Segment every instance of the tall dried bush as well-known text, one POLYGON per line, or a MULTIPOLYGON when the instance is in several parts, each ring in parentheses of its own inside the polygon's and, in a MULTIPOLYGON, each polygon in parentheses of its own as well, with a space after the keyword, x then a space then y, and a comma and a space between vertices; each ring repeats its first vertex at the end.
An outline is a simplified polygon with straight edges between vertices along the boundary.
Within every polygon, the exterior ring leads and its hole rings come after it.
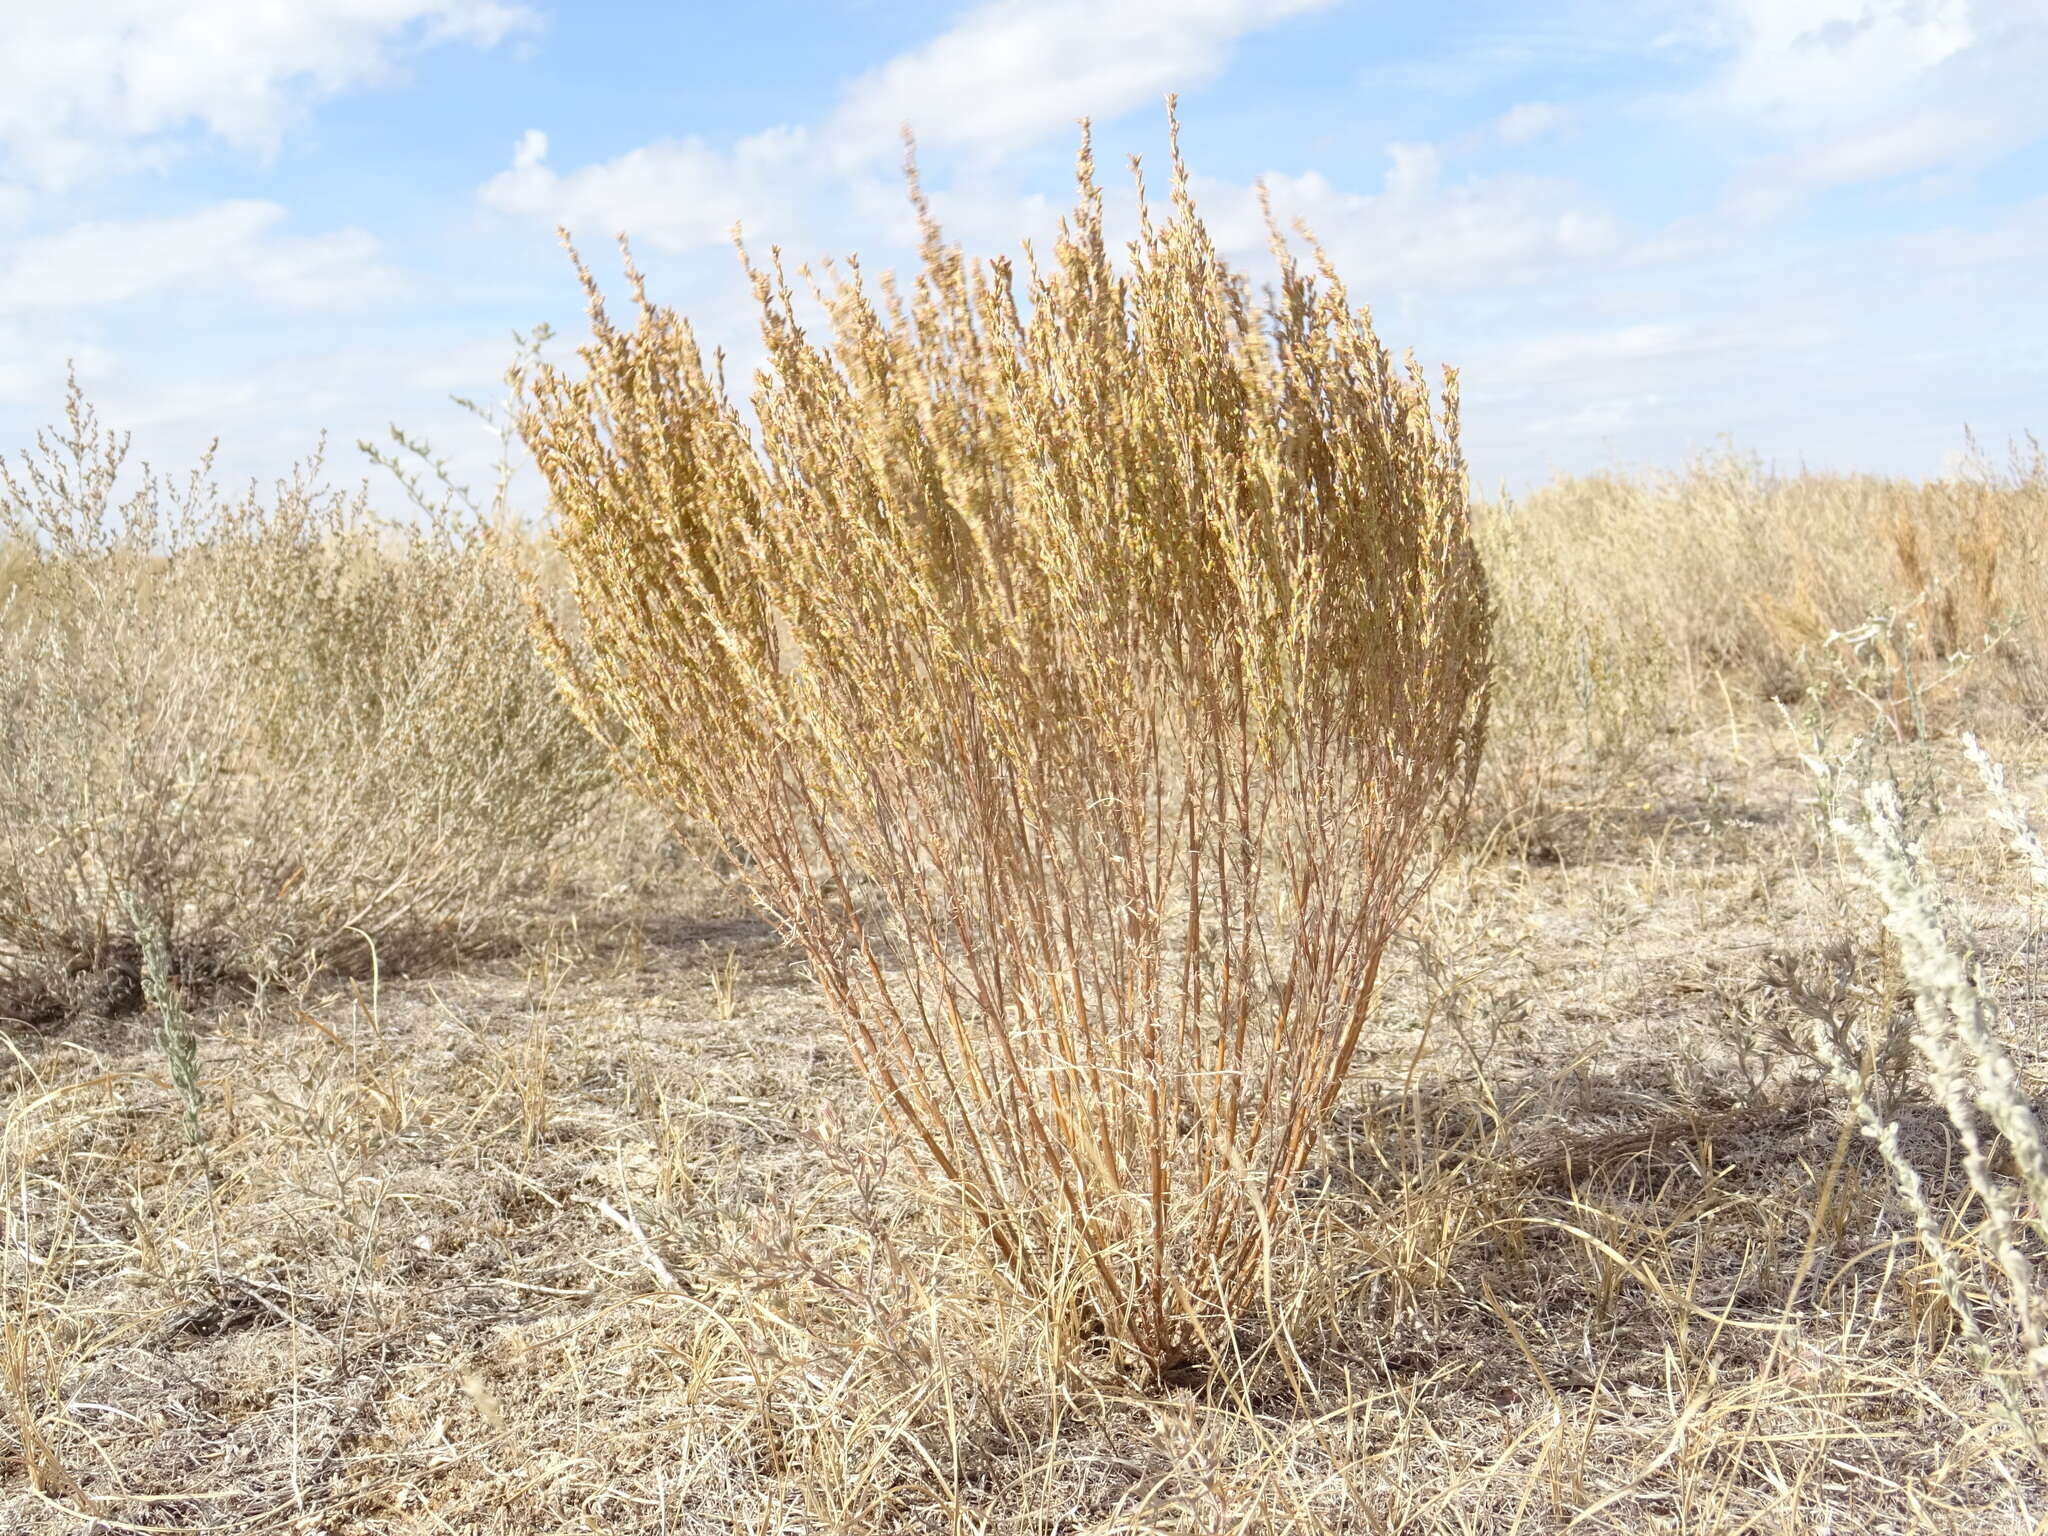
POLYGON ((103 430, 74 387, 64 427, 41 435, 35 450, 0 464, 0 912, 0 1017, 45 1019, 75 1007, 118 1007, 139 1001, 141 950, 125 902, 143 912, 183 976, 292 977, 320 964, 357 965, 374 945, 388 962, 474 938, 501 897, 537 871, 601 786, 604 770, 528 643, 517 579, 481 529, 447 520, 381 524, 361 499, 317 490, 315 465, 266 497, 221 498, 202 469, 180 483, 147 472, 123 492, 125 441, 103 430))
POLYGON ((1113 262, 1085 141, 1079 199, 1048 261, 970 263, 944 242, 918 192, 923 265, 906 289, 859 272, 817 295, 832 334, 814 341, 779 265, 752 271, 767 349, 746 420, 684 322, 633 282, 637 324, 613 324, 586 270, 594 332, 581 377, 534 373, 522 427, 553 491, 582 628, 556 655, 588 718, 650 786, 727 838, 757 897, 801 946, 876 1096, 1026 1286, 1165 1369, 1250 1299, 1263 1247, 1328 1119, 1369 1006, 1381 957, 1467 797, 1482 737, 1489 608, 1472 544, 1450 376, 1439 414, 1417 367, 1397 368, 1326 265, 1318 281, 1275 240, 1280 280, 1262 312, 1198 219, 1176 147, 1169 216, 1143 211, 1126 270, 1113 262))

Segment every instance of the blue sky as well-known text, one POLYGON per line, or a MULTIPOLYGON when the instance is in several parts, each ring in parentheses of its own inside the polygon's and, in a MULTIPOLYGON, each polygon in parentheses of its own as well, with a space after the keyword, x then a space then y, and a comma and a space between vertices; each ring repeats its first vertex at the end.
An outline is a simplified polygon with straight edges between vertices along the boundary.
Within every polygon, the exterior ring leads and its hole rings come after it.
POLYGON ((517 331, 547 321, 570 343, 581 332, 580 296, 552 231, 566 222, 602 272, 616 273, 609 237, 628 231, 656 292, 744 363, 752 325, 728 229, 801 260, 858 252, 870 269, 905 257, 900 127, 912 127, 941 219, 972 252, 1048 234, 1067 198, 1077 118, 1089 115, 1113 186, 1129 152, 1164 161, 1163 95, 1180 93, 1185 147, 1211 227, 1256 275, 1266 271, 1255 184, 1320 236, 1389 343, 1462 370, 1468 457, 1481 487, 1527 487, 1558 471, 1673 465, 1726 439, 1779 465, 1938 474, 1973 430, 1991 446, 2048 423, 2048 13, 2041 0, 1477 0, 1426 7, 1369 0, 757 0, 751 5, 527 0, 0 0, 0 450, 57 417, 68 359, 107 418, 162 466, 181 466, 216 436, 228 474, 276 475, 327 431, 336 470, 360 473, 352 443, 399 421, 480 476, 492 445, 446 398, 495 393, 517 331))

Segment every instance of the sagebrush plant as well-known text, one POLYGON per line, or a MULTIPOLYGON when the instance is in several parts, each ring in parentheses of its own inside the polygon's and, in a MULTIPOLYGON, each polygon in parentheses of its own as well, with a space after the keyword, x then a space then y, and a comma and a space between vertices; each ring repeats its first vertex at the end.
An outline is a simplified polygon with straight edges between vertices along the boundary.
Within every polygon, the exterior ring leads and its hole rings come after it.
POLYGON ((582 630, 554 653, 585 714, 654 790, 720 831, 759 899, 802 947, 872 1089, 1032 1294, 1076 1297, 1089 1322, 1163 1370, 1243 1310, 1271 1232, 1330 1113, 1369 1007, 1382 954, 1466 803, 1482 740, 1490 612, 1469 529, 1452 375, 1438 410, 1417 366, 1397 367, 1325 263, 1314 277, 1276 240, 1279 281, 1263 311, 1209 241, 1175 144, 1169 216, 1141 207, 1126 269, 1113 260, 1085 137, 1077 201, 1049 261, 971 263, 944 241, 912 179, 923 265, 906 289, 859 273, 818 294, 832 339, 812 340, 779 264, 753 272, 767 355, 752 397, 759 442, 681 318, 649 301, 635 271, 636 326, 612 323, 586 270, 594 335, 581 377, 543 368, 528 378, 524 431, 553 492, 582 630))
POLYGON ((146 471, 124 491, 125 440, 104 430, 74 384, 64 426, 40 435, 35 450, 0 463, 0 535, 8 551, 0 635, 0 1017, 50 1018, 70 1008, 139 1004, 140 947, 123 898, 147 915, 182 977, 293 977, 321 964, 355 965, 376 945, 391 959, 466 942, 512 889, 533 877, 602 786, 603 768, 524 636, 527 622, 514 571, 482 524, 447 518, 381 522, 362 496, 321 490, 315 462, 265 496, 221 497, 203 466, 179 482, 146 471))
MULTIPOLYGON (((1863 1133, 1878 1146, 1912 1218, 1935 1282, 1979 1368, 1998 1389, 2012 1422, 2038 1455, 2044 1451, 2040 1390, 2048 1384, 2048 1291, 2036 1270, 2048 1239, 2048 1145, 2020 1067, 2005 1041, 1998 1001, 1987 986, 1967 935, 1947 907, 1925 854, 1912 837, 1896 784, 1881 778, 1863 789, 1859 815, 1838 817, 1833 824, 1861 865, 1861 879, 1880 897, 1912 1002, 1915 1046, 1934 1097, 1954 1128, 1969 1189, 1982 1214, 1981 1238, 1958 1240, 1942 1229, 1916 1172, 1899 1148, 1897 1123, 1871 1102, 1867 1079, 1823 1029, 1816 1037, 1833 1080, 1851 1100, 1863 1133), (2016 1364, 1996 1346, 2008 1341, 2018 1347, 2016 1364)), ((2048 864, 2023 805, 2011 791, 2000 768, 1970 736, 1965 747, 1993 796, 1992 815, 2037 882, 2048 884, 2048 864)))
POLYGON ((1965 754, 1977 771, 1992 801, 1988 814, 1993 823, 2007 834, 2009 846, 2023 864, 2033 885, 2048 889, 2048 853, 2034 827, 2028 807, 2009 782, 2005 768, 1988 753, 1974 733, 1966 731, 1960 738, 1965 754))

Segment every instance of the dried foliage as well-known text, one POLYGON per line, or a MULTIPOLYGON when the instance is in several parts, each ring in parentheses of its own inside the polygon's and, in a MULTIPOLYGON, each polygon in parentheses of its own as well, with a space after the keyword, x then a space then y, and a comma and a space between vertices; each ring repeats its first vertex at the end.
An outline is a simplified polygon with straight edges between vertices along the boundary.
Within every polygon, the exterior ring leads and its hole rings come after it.
POLYGON ((264 498, 222 499, 202 468, 180 483, 146 472, 123 492, 124 441, 103 430, 74 387, 66 422, 0 472, 0 1017, 45 1021, 75 1009, 115 1010, 140 1004, 141 950, 123 901, 138 905, 184 978, 291 978, 322 964, 357 965, 375 945, 388 963, 467 942, 575 827, 602 781, 602 768, 527 643, 517 583, 480 528, 450 521, 379 524, 362 500, 317 490, 317 463, 264 498))
POLYGON ((1477 829, 1500 846, 1526 850, 1554 844, 1568 822, 1593 822, 1623 799, 1645 773, 1672 717, 1670 664, 1665 648, 1650 638, 1648 617, 1612 593, 1585 594, 1571 551, 1543 529, 1531 530, 1519 507, 1509 504, 1481 509, 1474 530, 1495 604, 1494 659, 1486 752, 1479 776, 1475 821, 1477 829))
POLYGON ((1973 447, 1956 474, 1922 483, 1866 475, 1774 474, 1734 454, 1702 459, 1678 474, 1564 478, 1529 497, 1516 511, 1524 545, 1569 575, 1574 595, 1592 613, 1670 659, 1670 668, 1713 707, 1722 704, 1717 679, 1749 695, 1792 700, 1831 683, 1845 662, 1864 672, 1856 636, 1875 620, 1883 633, 1862 644, 1885 650, 1886 704, 1903 728, 1931 691, 1946 705, 1967 694, 1972 715, 1997 707, 2039 724, 2048 709, 2048 462, 2031 440, 2002 467, 1973 447))
POLYGON ((813 341, 779 265, 754 272, 768 359, 752 399, 759 444, 679 317, 649 302, 635 273, 636 325, 611 322, 586 271, 595 334, 582 377, 537 371, 522 425, 558 504, 582 631, 556 655, 587 716, 651 788, 720 829, 759 899, 800 943, 872 1089, 1033 1295, 1062 1300, 1156 1371, 1212 1349, 1258 1283, 1263 1253, 1344 1081, 1388 940, 1428 878, 1468 795, 1482 736, 1490 611, 1469 530, 1452 383, 1437 413, 1419 369, 1395 365, 1326 265, 1313 276, 1276 240, 1280 279, 1264 312, 1209 243, 1176 150, 1169 215, 1144 213, 1125 271, 1113 261, 1085 143, 1078 200, 1049 262, 971 264, 943 240, 920 197, 924 264, 907 290, 851 277, 818 295, 832 340, 813 341))
MULTIPOLYGON (((216 1260, 206 1173, 147 1027, 23 1037, 0 1071, 0 1531, 69 1536, 87 1529, 388 1536, 847 1532, 1113 1536, 1877 1532, 2002 1536, 2036 1526, 2048 1484, 1964 1342, 1877 1146, 1800 1070, 1760 1089, 1738 1078, 1703 1026, 1733 1002, 1784 1003, 1752 985, 1758 937, 1804 949, 1840 930, 1846 893, 1826 846, 1788 835, 1812 792, 1782 726, 1783 753, 1710 764, 1764 818, 1645 839, 1597 865, 1461 859, 1448 866, 1389 958, 1380 1001, 1257 1318, 1205 1371, 1134 1382, 1052 1307, 1018 1306, 989 1247, 971 1244, 901 1177, 913 1151, 885 1133, 795 956, 760 922, 733 922, 705 870, 650 909, 589 908, 514 964, 194 1012, 222 1236, 216 1260)), ((1987 917, 1979 950, 2019 1072, 2037 1090, 2048 1012, 2024 981, 2038 943, 2002 904, 2022 877, 1995 865, 1961 783, 1926 835, 1954 900, 1987 917)), ((2022 1366, 1984 1226, 1945 1115, 1917 1089, 1887 1111, 2001 1373, 2022 1366)), ((2016 786, 2040 782, 2039 742, 1999 741, 2016 786)), ((1995 1181, 2013 1175, 1988 1136, 1995 1181)))
POLYGON ((2048 716, 2048 463, 2031 439, 1999 466, 1973 445, 1952 475, 1923 483, 1865 475, 1775 474, 1733 452, 1701 459, 1674 473, 1564 477, 1524 498, 1479 507, 1474 524, 1497 610, 1492 705, 1475 822, 1499 849, 1584 854, 1590 834, 1651 812, 1660 792, 1654 781, 1672 762, 1666 738, 1683 726, 1747 731, 1785 705, 1821 743, 1874 722, 1892 744, 1921 740, 1971 721, 2033 729, 2048 716))

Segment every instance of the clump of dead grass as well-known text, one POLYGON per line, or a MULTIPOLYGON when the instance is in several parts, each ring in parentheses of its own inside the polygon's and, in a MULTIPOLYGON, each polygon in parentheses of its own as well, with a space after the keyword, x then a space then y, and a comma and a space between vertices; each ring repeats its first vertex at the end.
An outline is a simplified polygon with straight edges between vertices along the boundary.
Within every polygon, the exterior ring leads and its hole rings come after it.
POLYGON ((637 325, 616 327, 596 298, 584 377, 535 372, 523 428, 554 493, 583 632, 556 653, 587 717, 653 790, 720 831, 754 893, 802 947, 870 1085, 1029 1295, 1122 1344, 1153 1374, 1217 1352, 1252 1301, 1363 1028, 1383 953, 1461 814, 1482 741, 1489 607, 1469 531, 1452 380, 1436 406, 1420 370, 1393 362, 1328 266, 1311 274, 1276 240, 1279 282, 1264 313, 1208 240, 1176 150, 1166 216, 1144 207, 1126 269, 1113 260, 1086 145, 1078 201, 1048 261, 967 263, 920 204, 924 265, 906 289, 852 277, 820 295, 832 339, 810 337, 779 263, 753 272, 769 359, 752 397, 759 444, 682 319, 648 301, 636 273, 637 325))

